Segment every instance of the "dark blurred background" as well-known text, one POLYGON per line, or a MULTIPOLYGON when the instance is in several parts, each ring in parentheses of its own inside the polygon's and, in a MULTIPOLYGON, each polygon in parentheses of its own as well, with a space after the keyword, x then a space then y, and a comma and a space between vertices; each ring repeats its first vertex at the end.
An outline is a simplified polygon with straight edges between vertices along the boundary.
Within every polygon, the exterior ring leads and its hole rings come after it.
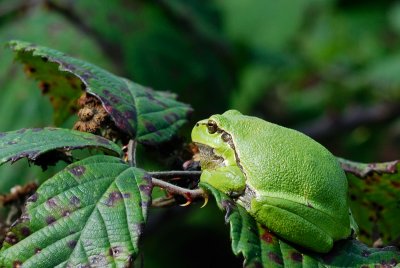
MULTIPOLYGON (((162 0, 144 1, 110 0, 106 1, 72 0, 47 1, 31 0, 0 0, 0 41, 19 39, 50 47, 91 62, 117 74, 158 90, 166 90, 177 93, 180 101, 192 104, 194 111, 191 120, 181 131, 187 140, 193 123, 214 113, 221 113, 230 108, 302 131, 328 147, 335 155, 361 162, 387 161, 399 158, 400 138, 400 1, 290 0, 162 0)), ((241 260, 234 257, 230 251, 228 228, 224 223, 223 214, 211 204, 200 210, 198 204, 188 208, 176 208, 167 210, 152 209, 143 245, 144 267, 216 267, 222 264, 226 267, 241 267, 241 260)), ((14 64, 10 50, 0 49, 0 132, 27 127, 39 127, 52 124, 52 112, 47 97, 43 98, 35 82, 26 78, 19 64, 14 64)), ((27 180, 44 178, 39 169, 27 169, 27 163, 22 162, 0 168, 0 193, 8 192, 11 186, 27 180)))

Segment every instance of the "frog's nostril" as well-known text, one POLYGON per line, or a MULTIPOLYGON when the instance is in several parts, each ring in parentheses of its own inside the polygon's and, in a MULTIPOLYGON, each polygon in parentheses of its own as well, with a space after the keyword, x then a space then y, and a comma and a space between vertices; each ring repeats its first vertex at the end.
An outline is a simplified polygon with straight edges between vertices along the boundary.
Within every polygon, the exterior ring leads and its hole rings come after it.
POLYGON ((199 123, 196 123, 196 127, 200 126, 199 125, 199 123))

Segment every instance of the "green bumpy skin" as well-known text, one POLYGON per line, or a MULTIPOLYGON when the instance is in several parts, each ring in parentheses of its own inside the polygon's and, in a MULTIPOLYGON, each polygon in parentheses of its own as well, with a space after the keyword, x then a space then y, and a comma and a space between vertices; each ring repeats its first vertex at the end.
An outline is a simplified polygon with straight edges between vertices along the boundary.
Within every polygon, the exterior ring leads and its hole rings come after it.
POLYGON ((192 131, 192 141, 199 145, 200 155, 200 163, 203 171, 200 180, 233 197, 259 222, 286 240, 317 252, 328 252, 333 246, 334 241, 349 237, 351 233, 348 200, 348 190, 347 179, 336 158, 323 146, 309 137, 295 130, 289 129, 263 120, 259 118, 243 115, 239 111, 230 110, 221 115, 214 115, 207 119, 199 121, 192 131))

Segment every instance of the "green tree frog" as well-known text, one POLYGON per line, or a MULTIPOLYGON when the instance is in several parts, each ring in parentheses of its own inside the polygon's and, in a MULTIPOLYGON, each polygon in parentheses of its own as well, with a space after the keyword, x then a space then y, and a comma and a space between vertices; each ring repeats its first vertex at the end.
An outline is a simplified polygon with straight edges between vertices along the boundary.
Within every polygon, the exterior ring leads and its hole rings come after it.
POLYGON ((199 147, 200 163, 202 170, 200 181, 207 183, 232 197, 241 205, 259 222, 284 239, 317 252, 328 252, 332 247, 334 241, 349 237, 351 233, 348 200, 348 186, 346 177, 337 160, 325 147, 309 137, 295 130, 287 128, 268 122, 256 117, 246 116, 235 110, 230 110, 221 114, 212 115, 209 119, 199 121, 192 130, 192 140, 199 147))

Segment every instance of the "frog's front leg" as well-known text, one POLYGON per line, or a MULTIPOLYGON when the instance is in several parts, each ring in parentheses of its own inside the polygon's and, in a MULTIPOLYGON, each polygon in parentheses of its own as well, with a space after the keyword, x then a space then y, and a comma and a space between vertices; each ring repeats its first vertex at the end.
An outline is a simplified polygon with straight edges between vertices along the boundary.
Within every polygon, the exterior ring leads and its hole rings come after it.
POLYGON ((246 180, 242 172, 238 166, 224 166, 216 169, 210 170, 203 170, 200 179, 203 182, 207 183, 225 193, 225 194, 232 195, 233 193, 238 194, 242 193, 244 191, 246 184, 246 180))

